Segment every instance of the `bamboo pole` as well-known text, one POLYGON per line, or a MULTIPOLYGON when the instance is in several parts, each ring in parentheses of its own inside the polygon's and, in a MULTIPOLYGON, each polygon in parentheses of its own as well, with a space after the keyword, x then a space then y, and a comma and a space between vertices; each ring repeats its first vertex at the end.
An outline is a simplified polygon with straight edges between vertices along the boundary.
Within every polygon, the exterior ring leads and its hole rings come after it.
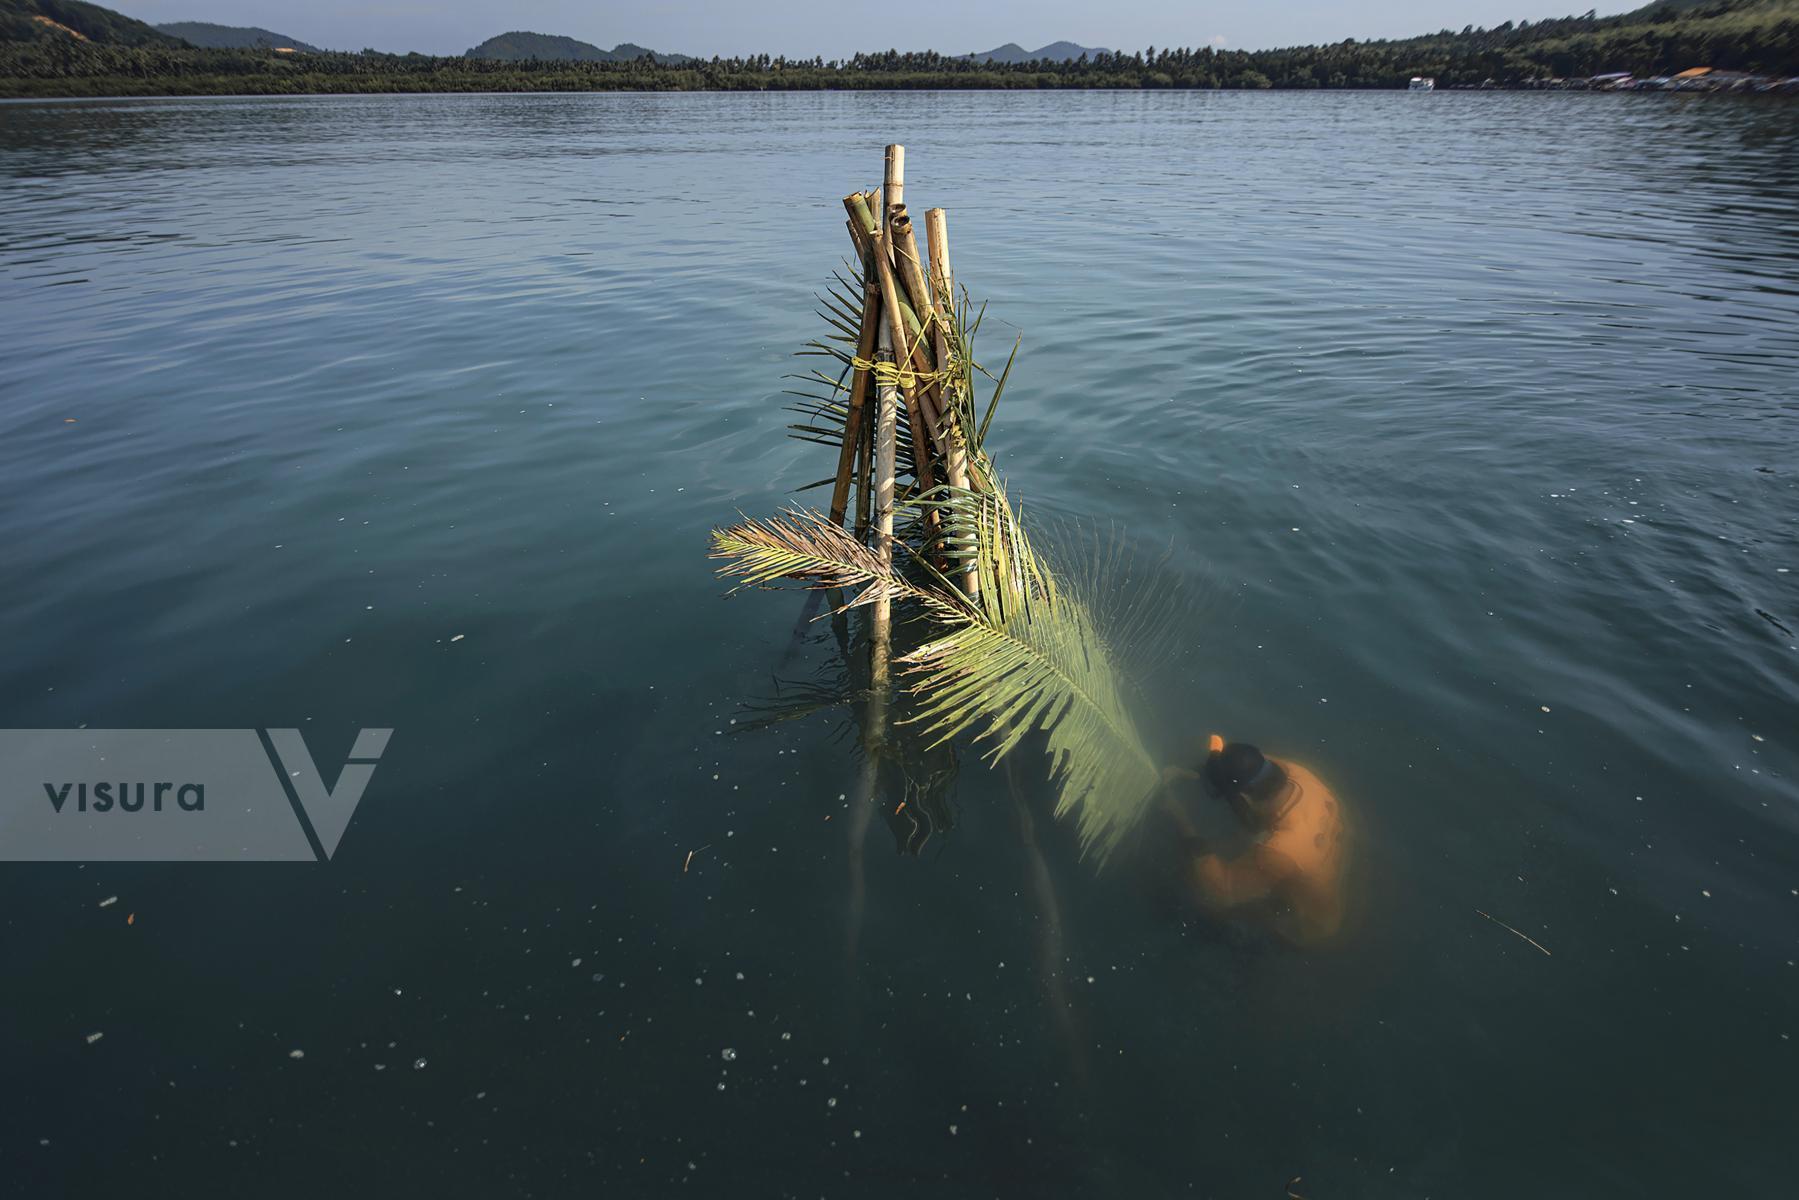
POLYGON ((922 319, 934 311, 931 295, 927 288, 914 229, 906 208, 902 203, 889 215, 889 224, 892 230, 892 246, 898 276, 905 288, 915 314, 922 319))
POLYGON ((943 208, 933 208, 926 212, 926 239, 932 289, 932 305, 938 319, 935 343, 936 361, 947 370, 949 355, 947 330, 954 313, 953 281, 950 274, 948 251, 947 214, 943 208))
MULTIPOLYGON (((912 303, 912 320, 908 321, 909 332, 917 348, 914 361, 929 353, 927 370, 933 374, 948 364, 948 343, 943 324, 946 315, 938 307, 926 282, 912 222, 902 204, 892 218, 894 233, 893 247, 896 265, 912 303), (925 351, 925 326, 918 318, 929 318, 932 352, 925 351)), ((966 487, 966 455, 958 452, 944 400, 945 383, 937 377, 926 390, 926 411, 934 441, 948 465, 958 460, 964 465, 959 473, 965 481, 957 486, 966 487)), ((958 471, 948 470, 951 482, 955 483, 958 471)))
POLYGON ((937 301, 940 311, 947 315, 954 311, 954 289, 950 266, 947 227, 947 211, 941 208, 933 208, 926 212, 926 238, 932 279, 937 288, 937 301))
POLYGON ((871 525, 872 493, 871 479, 876 435, 874 420, 864 421, 859 448, 857 517, 856 530, 858 537, 866 538, 871 525))
MULTIPOLYGON (((901 298, 907 324, 915 369, 927 375, 935 375, 938 365, 948 360, 943 352, 932 353, 923 318, 931 318, 936 310, 924 276, 913 225, 902 203, 891 215, 892 244, 896 270, 905 290, 901 298)), ((948 461, 955 453, 949 422, 945 418, 942 380, 934 379, 919 390, 928 429, 940 455, 948 461)), ((947 344, 933 319, 930 330, 939 344, 947 344)))
POLYGON ((899 144, 890 144, 886 148, 884 183, 884 219, 890 219, 894 207, 903 203, 904 170, 905 150, 904 146, 899 144))
POLYGON ((845 198, 844 204, 856 229, 852 234, 858 238, 858 248, 867 254, 867 238, 882 227, 868 198, 875 193, 864 194, 853 193, 845 198))
MULTIPOLYGON (((901 317, 897 286, 888 256, 885 235, 877 234, 874 238, 873 258, 880 283, 883 312, 887 318, 881 324, 881 332, 888 337, 889 352, 897 355, 896 347, 903 347, 906 341, 905 323, 901 317)), ((918 384, 909 370, 900 375, 900 392, 907 405, 916 476, 922 490, 930 490, 935 484, 927 433, 917 397, 918 384)))
MULTIPOLYGON (((949 259, 946 210, 934 207, 926 212, 926 241, 931 271, 937 362, 942 370, 949 370, 950 356, 947 330, 954 314, 953 280, 949 259)), ((966 491, 970 486, 967 451, 968 430, 965 423, 973 409, 971 403, 966 409, 955 412, 949 437, 950 444, 946 457, 946 473, 952 487, 966 491)), ((979 596, 979 571, 971 562, 962 578, 963 591, 972 598, 979 596)), ((940 391, 939 396, 954 395, 948 391, 940 391)))
MULTIPOLYGON (((875 431, 874 474, 874 544, 884 569, 892 566, 896 459, 896 433, 899 390, 888 377, 878 378, 875 431)), ((889 681, 888 653, 891 633, 891 603, 884 591, 874 604, 871 626, 871 723, 877 706, 884 720, 885 694, 889 681)), ((883 323, 878 333, 876 361, 891 364, 893 357, 891 335, 888 325, 883 323)), ((878 742, 885 736, 878 722, 866 733, 878 742)), ((877 235, 876 258, 881 253, 877 235)))
MULTIPOLYGON (((852 968, 858 954, 866 900, 864 845, 876 809, 881 760, 885 753, 891 678, 891 599, 884 594, 873 603, 870 624, 870 669, 868 694, 863 719, 863 758, 855 803, 848 825, 850 887, 846 915, 846 951, 852 968)), ((874 441, 874 545, 884 567, 892 569, 898 391, 890 376, 877 378, 875 418, 871 424, 874 441)), ((893 358, 890 330, 886 322, 879 323, 875 362, 890 364, 893 358)), ((874 237, 872 258, 882 253, 878 232, 874 237)))
MULTIPOLYGON (((872 466, 875 455, 876 432, 873 421, 864 422, 864 445, 859 482, 858 519, 858 533, 866 537, 872 521, 872 466)), ((863 229, 870 232, 880 228, 878 216, 883 191, 882 187, 873 187, 862 193, 863 229)))
MULTIPOLYGON (((869 385, 869 371, 856 367, 853 377, 830 510, 830 519, 841 527, 845 523, 850 489, 863 441, 861 429, 869 385)), ((879 283, 874 271, 871 243, 865 226, 859 228, 861 195, 853 194, 844 199, 852 239, 862 254, 864 281, 863 311, 856 352, 858 362, 871 362, 875 352, 881 312, 879 283)))
MULTIPOLYGON (((907 321, 909 338, 914 349, 913 362, 927 374, 934 374, 946 357, 942 352, 932 353, 926 335, 925 319, 933 316, 935 309, 925 278, 913 225, 902 203, 890 214, 891 240, 897 275, 904 288, 901 300, 911 302, 902 312, 909 315, 907 321)), ((923 390, 928 396, 926 411, 934 442, 947 459, 950 449, 945 440, 941 380, 934 380, 923 390)), ((929 324, 938 344, 946 343, 933 319, 929 324)))
MULTIPOLYGON (((896 288, 896 306, 900 317, 894 334, 902 342, 913 371, 920 376, 930 376, 935 372, 928 353, 924 348, 925 342, 923 326, 903 291, 896 288)), ((938 453, 947 457, 949 447, 940 411, 931 390, 920 385, 908 395, 908 404, 916 396, 924 418, 924 425, 938 453)))

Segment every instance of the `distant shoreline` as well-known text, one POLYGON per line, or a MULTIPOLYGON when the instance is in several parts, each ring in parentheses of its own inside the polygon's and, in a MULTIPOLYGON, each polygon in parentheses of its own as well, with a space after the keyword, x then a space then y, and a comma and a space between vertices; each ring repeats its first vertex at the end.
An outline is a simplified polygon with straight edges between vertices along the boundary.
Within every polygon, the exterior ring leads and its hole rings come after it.
MULTIPOLYGON (((1407 90, 1411 80, 1433 80, 1438 90, 1623 90, 1799 92, 1799 0, 1654 0, 1643 8, 1615 16, 1588 14, 1400 38, 1242 50, 1211 46, 1105 50, 1028 61, 891 49, 831 60, 760 53, 706 59, 659 55, 628 43, 604 61, 569 55, 584 44, 555 36, 515 33, 488 40, 505 54, 451 56, 310 50, 288 45, 201 49, 105 9, 86 6, 64 13, 71 25, 0 18, 0 97, 73 99, 85 96, 156 96, 456 93, 1095 90, 1407 90)), ((1054 43, 1043 50, 1082 49, 1070 43, 1054 43)))
MULTIPOLYGON (((951 93, 982 94, 1020 92, 1281 94, 1286 95, 1326 93, 1380 95, 1410 94, 1405 87, 1273 88, 1166 87, 1148 88, 1117 86, 997 87, 963 84, 957 85, 751 88, 747 87, 680 88, 568 87, 511 88, 479 87, 395 87, 392 79, 379 79, 379 86, 320 89, 202 89, 162 90, 152 87, 104 89, 106 84, 127 85, 145 82, 120 78, 91 80, 98 90, 77 92, 27 90, 13 86, 23 81, 0 79, 0 102, 91 101, 146 99, 275 99, 279 98, 462 95, 620 95, 643 96, 695 94, 722 95, 788 95, 838 93, 900 94, 905 93, 951 93)), ((1686 89, 1535 85, 1439 86, 1431 95, 1509 94, 1606 95, 1654 93, 1659 95, 1799 98, 1799 80, 1786 80, 1784 86, 1761 89, 1686 89)))

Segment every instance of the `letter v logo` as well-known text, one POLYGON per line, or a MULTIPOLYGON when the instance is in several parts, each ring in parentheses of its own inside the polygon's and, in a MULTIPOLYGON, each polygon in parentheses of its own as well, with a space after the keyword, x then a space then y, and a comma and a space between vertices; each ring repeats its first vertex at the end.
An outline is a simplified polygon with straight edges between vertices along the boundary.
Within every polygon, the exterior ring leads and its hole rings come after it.
POLYGON ((267 729, 266 733, 295 796, 312 826, 327 860, 331 858, 357 806, 393 731, 367 728, 361 730, 334 787, 328 792, 298 729, 267 729))

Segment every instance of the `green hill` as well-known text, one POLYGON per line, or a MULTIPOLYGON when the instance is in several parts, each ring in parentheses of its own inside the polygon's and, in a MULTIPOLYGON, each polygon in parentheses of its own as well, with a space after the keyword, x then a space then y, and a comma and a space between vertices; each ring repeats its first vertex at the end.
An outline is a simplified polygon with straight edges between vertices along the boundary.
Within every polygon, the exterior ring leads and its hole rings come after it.
POLYGON ((25 42, 61 39, 92 42, 99 45, 133 47, 183 47, 186 43, 149 25, 98 5, 72 0, 0 0, 0 42, 25 42))
POLYGON ((966 56, 980 62, 993 62, 1017 64, 1039 61, 1049 61, 1056 62, 1077 60, 1084 55, 1090 58, 1110 52, 1103 48, 1086 47, 1067 41, 1059 41, 1029 52, 1017 43, 1008 43, 985 52, 979 52, 966 56))
POLYGON ((318 53, 319 48, 286 35, 258 27, 240 27, 201 22, 174 22, 155 25, 157 30, 202 49, 278 48, 283 47, 305 52, 318 53))
POLYGON ((691 61, 686 55, 664 54, 630 43, 621 43, 610 51, 570 37, 514 30, 491 38, 465 52, 465 58, 498 61, 532 61, 629 62, 653 54, 660 61, 677 64, 691 61))

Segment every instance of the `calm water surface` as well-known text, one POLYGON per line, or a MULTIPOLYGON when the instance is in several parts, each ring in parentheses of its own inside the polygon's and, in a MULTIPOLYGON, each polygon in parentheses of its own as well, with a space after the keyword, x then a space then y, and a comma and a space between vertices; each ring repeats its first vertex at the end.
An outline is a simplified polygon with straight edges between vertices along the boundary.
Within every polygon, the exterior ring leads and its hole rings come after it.
POLYGON ((0 105, 0 726, 302 727, 320 760, 341 757, 364 724, 398 731, 334 862, 317 865, 0 866, 0 1190, 9 1196, 184 1195, 1282 1196, 1339 1197, 1780 1195, 1793 1185, 1799 1014, 1799 107, 1657 96, 935 94, 284 99, 0 105), (1356 918, 1335 945, 1303 955, 1181 919, 1136 886, 1128 862, 1098 874, 1042 819, 1052 914, 999 777, 964 762, 954 831, 907 859, 875 825, 859 954, 845 959, 848 802, 856 758, 840 712, 741 733, 742 707, 829 671, 835 643, 790 594, 722 597, 704 554, 711 525, 772 510, 829 469, 829 454, 782 437, 789 354, 816 331, 811 299, 847 245, 837 196, 874 183, 890 140, 909 145, 911 206, 950 208, 957 279, 990 300, 987 357, 1026 337, 993 441, 1016 494, 1036 513, 1113 531, 1151 564, 1120 586, 1176 613, 1145 686, 1172 731, 1222 730, 1311 764, 1344 795, 1362 834, 1356 918))

